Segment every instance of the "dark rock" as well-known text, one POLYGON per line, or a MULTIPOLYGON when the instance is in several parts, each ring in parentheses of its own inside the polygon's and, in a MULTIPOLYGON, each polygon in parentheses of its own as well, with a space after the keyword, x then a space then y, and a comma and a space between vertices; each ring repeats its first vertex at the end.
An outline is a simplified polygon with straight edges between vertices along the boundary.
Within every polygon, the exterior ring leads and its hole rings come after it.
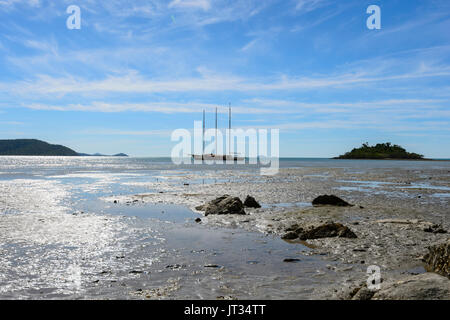
MULTIPOLYGON (((316 227, 313 226, 306 230, 300 227, 293 231, 288 232, 282 236, 282 239, 287 240, 299 239, 302 240, 315 239, 333 237, 353 238, 357 238, 356 234, 351 230, 347 227, 339 223, 329 222, 316 227)), ((292 229, 292 227, 289 228, 292 229)))
POLYGON ((450 238, 446 242, 439 244, 434 245, 428 248, 429 249, 429 253, 425 255, 424 259, 426 264, 427 271, 435 272, 446 277, 450 279, 450 238))
POLYGON ((200 205, 196 207, 195 206, 195 210, 201 211, 205 211, 206 210, 206 206, 208 205, 204 204, 202 205, 200 205))
POLYGON ((316 227, 314 227, 306 231, 299 232, 299 239, 302 240, 315 239, 333 237, 353 238, 357 238, 356 234, 351 230, 347 227, 339 223, 329 223, 316 227))
POLYGON ((255 199, 255 198, 248 195, 247 194, 246 200, 245 198, 244 205, 245 207, 254 208, 261 208, 261 206, 255 199))
POLYGON ((288 232, 281 237, 282 239, 286 240, 290 240, 297 239, 299 235, 298 234, 298 233, 294 231, 289 231, 291 232, 288 232))
POLYGON ((186 267, 186 265, 175 264, 173 265, 168 265, 167 264, 166 269, 178 270, 186 267))
POLYGON ((435 233, 439 233, 443 234, 448 232, 440 226, 441 225, 436 224, 435 225, 429 226, 423 229, 424 232, 435 233))
POLYGON ((219 265, 211 264, 207 264, 209 265, 204 265, 205 268, 220 268, 220 266, 219 265))
POLYGON ((352 205, 338 197, 334 195, 323 195, 316 197, 312 202, 313 206, 322 205, 343 206, 352 206, 352 205))
POLYGON ((119 202, 116 200, 114 200, 114 204, 117 204, 119 202))
POLYGON ((133 270, 128 273, 133 274, 142 274, 143 272, 144 271, 137 270, 133 270))
POLYGON ((366 287, 363 287, 360 289, 353 295, 352 300, 369 300, 374 296, 375 292, 376 291, 371 290, 366 287))
POLYGON ((283 262, 287 262, 288 263, 292 262, 296 262, 300 261, 300 259, 292 258, 287 258, 283 260, 283 262))
POLYGON ((196 223, 200 223, 202 220, 200 218, 196 218, 195 221, 196 223))
POLYGON ((244 206, 241 200, 237 197, 232 197, 228 195, 224 195, 208 203, 205 210, 205 216, 212 214, 224 215, 225 214, 236 214, 245 215, 244 206))

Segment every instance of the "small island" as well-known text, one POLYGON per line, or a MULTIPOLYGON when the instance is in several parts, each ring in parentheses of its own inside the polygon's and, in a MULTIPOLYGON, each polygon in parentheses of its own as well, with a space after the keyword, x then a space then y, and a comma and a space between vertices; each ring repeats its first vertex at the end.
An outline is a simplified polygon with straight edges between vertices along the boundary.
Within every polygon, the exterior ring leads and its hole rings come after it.
MULTIPOLYGON (((47 143, 47 142, 35 139, 16 139, 14 140, 0 140, 0 156, 106 156, 108 155, 96 154, 92 155, 83 153, 79 153, 67 147, 60 145, 56 145, 47 143)), ((112 156, 121 157, 127 157, 128 155, 120 153, 112 156)))
POLYGON ((425 160, 423 155, 408 152, 402 147, 398 145, 393 145, 389 142, 385 143, 380 143, 373 146, 369 146, 368 143, 364 143, 360 148, 355 148, 351 151, 339 156, 333 159, 374 159, 381 160, 394 159, 425 160))

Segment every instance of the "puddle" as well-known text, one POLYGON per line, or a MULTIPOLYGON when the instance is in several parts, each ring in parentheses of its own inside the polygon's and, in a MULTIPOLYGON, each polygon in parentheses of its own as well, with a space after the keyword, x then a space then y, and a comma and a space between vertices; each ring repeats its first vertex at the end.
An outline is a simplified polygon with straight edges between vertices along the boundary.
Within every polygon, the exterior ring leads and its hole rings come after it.
POLYGON ((412 185, 402 187, 400 188, 411 189, 424 189, 435 190, 439 190, 450 191, 450 187, 444 186, 438 186, 427 184, 410 184, 412 185))
POLYGON ((450 198, 450 193, 436 193, 431 195, 433 196, 431 197, 444 198, 450 198))
MULTIPOLYGON (((113 204, 105 206, 99 213, 126 216, 137 217, 143 219, 159 219, 157 220, 179 223, 183 222, 189 219, 194 219, 200 216, 183 205, 152 203, 136 203, 132 204, 113 204)), ((90 208, 92 208, 91 204, 90 208)))
POLYGON ((284 208, 303 207, 312 207, 312 203, 306 202, 297 202, 293 203, 285 203, 267 204, 261 204, 261 207, 266 209, 269 208, 284 208))
POLYGON ((365 187, 374 188, 378 188, 387 185, 395 185, 397 184, 392 182, 376 181, 368 181, 350 180, 337 180, 337 182, 349 183, 358 184, 365 187))

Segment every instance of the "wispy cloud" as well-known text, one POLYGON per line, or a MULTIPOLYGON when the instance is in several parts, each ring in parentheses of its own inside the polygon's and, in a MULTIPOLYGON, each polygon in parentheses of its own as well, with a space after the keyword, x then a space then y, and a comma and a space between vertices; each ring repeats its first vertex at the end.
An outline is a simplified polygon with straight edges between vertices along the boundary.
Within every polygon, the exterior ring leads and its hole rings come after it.
POLYGON ((211 5, 210 0, 174 0, 169 3, 168 7, 171 8, 180 8, 185 9, 187 8, 202 9, 206 11, 210 9, 211 5))
POLYGON ((177 80, 165 79, 148 79, 135 72, 122 76, 112 76, 99 80, 90 80, 71 76, 62 78, 40 75, 34 80, 21 81, 14 83, 0 83, 0 91, 12 93, 17 95, 38 94, 43 95, 81 93, 105 93, 109 92, 120 93, 150 93, 185 92, 212 92, 225 90, 243 92, 293 90, 307 90, 323 88, 358 86, 370 83, 437 77, 450 77, 450 66, 442 69, 428 68, 421 70, 389 75, 373 75, 369 73, 346 73, 337 75, 317 77, 291 77, 283 76, 264 82, 257 79, 248 79, 237 76, 230 76, 212 75, 199 78, 186 78, 177 80))
POLYGON ((307 13, 315 10, 325 5, 326 4, 326 0, 296 0, 295 10, 303 13, 307 13))

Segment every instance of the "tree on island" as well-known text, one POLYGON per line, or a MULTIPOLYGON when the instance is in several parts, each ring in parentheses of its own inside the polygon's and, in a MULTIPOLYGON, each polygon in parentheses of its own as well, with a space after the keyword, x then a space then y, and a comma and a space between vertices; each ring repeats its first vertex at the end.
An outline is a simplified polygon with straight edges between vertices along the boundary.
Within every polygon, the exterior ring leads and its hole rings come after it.
POLYGON ((344 154, 335 159, 417 159, 423 159, 423 155, 408 152, 402 147, 398 145, 393 145, 389 142, 376 144, 375 146, 370 146, 367 142, 362 144, 361 148, 355 148, 351 151, 344 154))

